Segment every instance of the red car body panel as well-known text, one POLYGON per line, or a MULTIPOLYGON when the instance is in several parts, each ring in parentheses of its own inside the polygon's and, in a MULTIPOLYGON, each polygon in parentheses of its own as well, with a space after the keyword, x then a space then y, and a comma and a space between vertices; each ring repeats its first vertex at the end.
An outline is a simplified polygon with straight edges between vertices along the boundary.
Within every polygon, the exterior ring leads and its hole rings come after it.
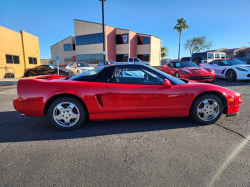
POLYGON ((34 78, 20 79, 17 86, 18 94, 18 98, 14 99, 13 102, 14 108, 22 114, 34 116, 44 116, 46 104, 54 97, 63 94, 71 95, 77 97, 85 104, 88 111, 90 120, 107 120, 122 119, 145 118, 174 117, 183 117, 188 116, 192 104, 196 97, 203 93, 210 92, 215 92, 223 95, 227 103, 227 114, 238 113, 242 102, 241 95, 229 89, 219 86, 191 81, 186 84, 178 85, 173 85, 172 88, 168 88, 163 85, 149 85, 127 84, 112 83, 79 81, 59 79, 60 78, 64 78, 64 76, 52 75, 47 76, 42 76, 34 78))
POLYGON ((195 81, 208 82, 215 81, 216 77, 216 76, 215 72, 212 73, 210 68, 203 69, 203 68, 198 67, 194 67, 176 68, 172 68, 166 65, 163 65, 160 70, 170 75, 175 76, 176 72, 178 72, 180 76, 180 78, 189 79, 192 77, 195 79, 195 77, 205 77, 203 79, 197 80, 195 81), (180 70, 184 70, 190 73, 191 74, 185 74, 180 70), (211 78, 209 79, 205 78, 211 76, 212 76, 212 80, 211 78))

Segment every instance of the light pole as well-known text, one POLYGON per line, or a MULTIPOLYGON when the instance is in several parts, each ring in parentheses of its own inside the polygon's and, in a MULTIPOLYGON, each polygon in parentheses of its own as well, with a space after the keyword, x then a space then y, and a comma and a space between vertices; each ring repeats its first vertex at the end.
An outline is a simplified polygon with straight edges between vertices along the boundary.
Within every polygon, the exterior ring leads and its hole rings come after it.
POLYGON ((106 52, 105 49, 105 39, 104 24, 104 1, 107 1, 105 0, 100 0, 98 1, 102 1, 102 23, 103 37, 103 57, 104 63, 104 65, 106 60, 105 59, 106 52))

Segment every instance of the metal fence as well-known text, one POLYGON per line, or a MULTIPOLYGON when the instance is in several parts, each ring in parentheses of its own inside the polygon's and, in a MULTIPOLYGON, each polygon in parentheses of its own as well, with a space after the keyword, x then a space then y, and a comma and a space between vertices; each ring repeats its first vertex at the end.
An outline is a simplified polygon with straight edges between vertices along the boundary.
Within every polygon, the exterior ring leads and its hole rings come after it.
POLYGON ((15 70, 14 68, 5 66, 6 67, 0 67, 1 69, 5 69, 5 75, 6 75, 5 78, 13 78, 11 76, 12 73, 14 76, 13 77, 15 82, 15 70), (12 69, 14 73, 10 72, 10 69, 12 69), (6 72, 7 72, 8 73, 6 73, 6 72), (10 77, 8 77, 8 76, 9 76, 10 77))

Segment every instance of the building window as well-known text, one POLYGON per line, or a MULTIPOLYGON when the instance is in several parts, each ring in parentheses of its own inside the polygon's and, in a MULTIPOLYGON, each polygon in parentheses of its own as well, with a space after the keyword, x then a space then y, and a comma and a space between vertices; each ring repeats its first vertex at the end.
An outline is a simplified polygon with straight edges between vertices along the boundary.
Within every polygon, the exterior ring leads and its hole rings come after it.
POLYGON ((116 44, 128 44, 129 42, 129 35, 127 32, 126 34, 122 34, 116 35, 116 44))
POLYGON ((139 45, 150 44, 150 37, 141 36, 137 35, 137 45, 139 45))
POLYGON ((9 64, 20 64, 19 60, 19 56, 11 55, 6 55, 6 63, 9 64))
POLYGON ((69 58, 64 58, 65 63, 69 61, 72 62, 72 57, 67 57, 69 58))
POLYGON ((94 34, 86 35, 76 36, 76 45, 85 45, 92 44, 103 43, 103 34, 101 33, 96 33, 98 34, 94 34))
POLYGON ((141 61, 145 61, 149 62, 150 60, 150 54, 140 54, 142 55, 137 55, 137 59, 138 57, 141 61))
POLYGON ((31 57, 29 57, 29 64, 37 64, 37 58, 31 57))
POLYGON ((77 62, 83 62, 91 64, 97 64, 102 61, 103 61, 103 54, 83 54, 81 55, 76 55, 77 62))
POLYGON ((64 51, 72 51, 72 45, 70 44, 64 44, 64 51))
POLYGON ((119 62, 127 62, 128 60, 128 54, 117 54, 116 57, 116 61, 119 62))

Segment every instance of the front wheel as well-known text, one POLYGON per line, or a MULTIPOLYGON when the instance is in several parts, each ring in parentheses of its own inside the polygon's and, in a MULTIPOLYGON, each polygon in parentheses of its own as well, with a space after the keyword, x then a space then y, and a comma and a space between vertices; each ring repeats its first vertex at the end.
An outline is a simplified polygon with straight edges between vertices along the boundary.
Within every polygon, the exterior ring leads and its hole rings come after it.
POLYGON ((65 96, 59 98, 52 102, 52 103, 49 108, 48 115, 49 118, 53 126, 54 126, 59 129, 64 130, 71 130, 79 128, 84 122, 86 117, 86 113, 85 109, 81 103, 76 99, 71 97, 65 96))
POLYGON ((80 73, 79 69, 78 71, 77 69, 77 75, 81 74, 80 73))
POLYGON ((234 70, 228 70, 226 73, 226 80, 230 82, 232 82, 236 80, 236 74, 234 70))
POLYGON ((223 109, 223 104, 219 97, 218 97, 214 95, 208 94, 200 97, 194 102, 190 112, 191 117, 197 122, 203 124, 210 124, 214 123, 221 117, 223 109))

